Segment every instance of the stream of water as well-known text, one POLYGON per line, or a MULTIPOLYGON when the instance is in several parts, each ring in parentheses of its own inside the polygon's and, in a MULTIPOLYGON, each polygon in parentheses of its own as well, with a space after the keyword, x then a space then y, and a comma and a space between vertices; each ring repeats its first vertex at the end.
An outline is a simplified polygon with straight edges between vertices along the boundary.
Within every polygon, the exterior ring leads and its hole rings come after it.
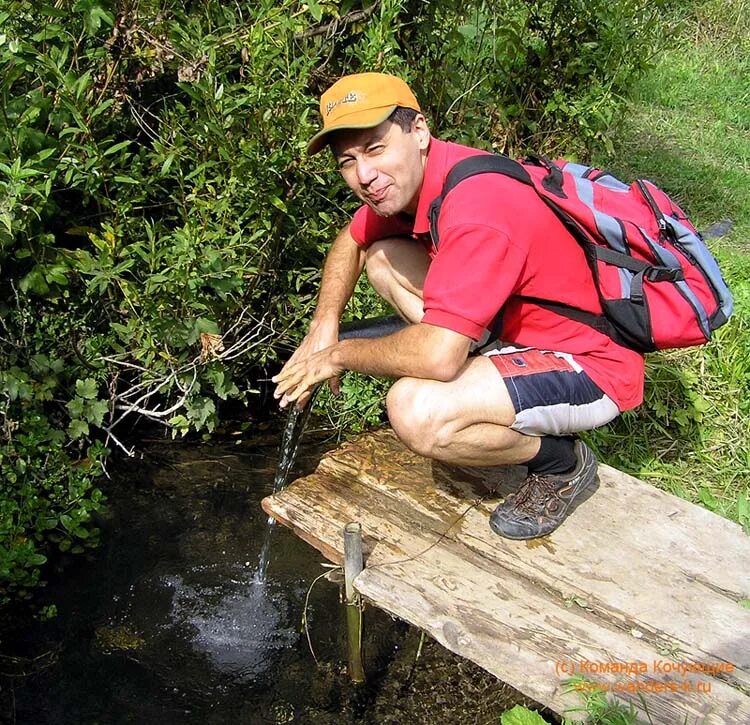
MULTIPOLYGON (((318 388, 315 388, 303 409, 294 405, 290 408, 281 441, 279 455, 279 459, 272 489, 274 494, 281 490, 286 484, 295 462, 304 430, 317 394, 318 388)), ((274 518, 269 516, 254 581, 255 585, 262 586, 266 581, 267 571, 271 553, 271 543, 275 522, 274 518)))
MULTIPOLYGON (((304 429, 320 386, 316 386, 303 409, 293 405, 289 411, 280 446, 279 459, 272 492, 277 494, 286 484, 295 461, 304 429)), ((406 324, 402 318, 394 315, 385 317, 360 320, 342 325, 339 335, 339 339, 382 337, 403 328, 406 324)), ((258 565, 253 582, 260 587, 265 583, 271 551, 271 543, 275 522, 274 518, 269 516, 258 565)))

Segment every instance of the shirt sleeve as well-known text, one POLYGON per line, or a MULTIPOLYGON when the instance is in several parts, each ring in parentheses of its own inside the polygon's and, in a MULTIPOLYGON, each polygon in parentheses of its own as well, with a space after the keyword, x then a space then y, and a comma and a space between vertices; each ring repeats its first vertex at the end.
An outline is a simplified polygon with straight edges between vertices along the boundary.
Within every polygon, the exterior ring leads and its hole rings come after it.
POLYGON ((390 217, 380 217, 366 205, 362 205, 353 216, 349 230, 354 240, 359 246, 366 248, 378 240, 394 237, 411 235, 413 228, 413 221, 401 215, 390 217))
POLYGON ((469 223, 462 223, 445 228, 441 224, 439 249, 428 271, 424 286, 424 316, 422 322, 450 329, 476 340, 490 327, 497 314, 524 279, 527 251, 511 242, 507 234, 495 227, 469 223))

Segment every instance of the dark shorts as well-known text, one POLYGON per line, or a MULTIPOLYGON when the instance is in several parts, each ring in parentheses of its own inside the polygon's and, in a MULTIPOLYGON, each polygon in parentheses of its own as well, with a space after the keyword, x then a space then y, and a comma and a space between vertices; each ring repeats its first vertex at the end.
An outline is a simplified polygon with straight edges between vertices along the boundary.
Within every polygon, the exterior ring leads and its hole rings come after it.
POLYGON ((512 429, 528 435, 564 435, 594 428, 605 424, 620 414, 617 405, 595 384, 571 354, 498 344, 481 349, 480 354, 490 358, 502 376, 514 405, 516 416, 512 429))

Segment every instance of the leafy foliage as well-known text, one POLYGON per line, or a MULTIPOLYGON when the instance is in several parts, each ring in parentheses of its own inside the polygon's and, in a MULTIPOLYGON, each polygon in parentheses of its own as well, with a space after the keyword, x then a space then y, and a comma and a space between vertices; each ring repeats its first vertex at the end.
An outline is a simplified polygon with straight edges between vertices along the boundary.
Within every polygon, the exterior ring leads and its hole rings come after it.
POLYGON ((39 582, 40 566, 47 561, 47 544, 54 543, 59 551, 77 553, 97 543, 98 530, 91 525, 91 515, 102 507, 103 497, 91 480, 101 472, 102 447, 99 443, 89 446, 83 457, 74 458, 64 450, 65 432, 44 414, 44 404, 57 386, 62 367, 61 359, 52 360, 39 352, 32 357, 32 367, 27 371, 13 365, 0 372, 0 468, 3 474, 3 494, 0 498, 0 605, 13 597, 27 598, 39 582))
POLYGON ((540 714, 521 705, 516 705, 511 709, 502 714, 500 720, 500 725, 546 725, 547 721, 543 719, 540 714))
POLYGON ((409 64, 419 96, 426 99, 440 135, 510 153, 527 152, 584 152, 593 144, 608 144, 607 132, 624 104, 624 92, 650 65, 667 38, 660 12, 664 3, 633 0, 613 3, 606 0, 546 0, 528 3, 522 0, 476 1, 467 3, 435 2, 426 5, 418 22, 404 32, 409 39, 409 64))

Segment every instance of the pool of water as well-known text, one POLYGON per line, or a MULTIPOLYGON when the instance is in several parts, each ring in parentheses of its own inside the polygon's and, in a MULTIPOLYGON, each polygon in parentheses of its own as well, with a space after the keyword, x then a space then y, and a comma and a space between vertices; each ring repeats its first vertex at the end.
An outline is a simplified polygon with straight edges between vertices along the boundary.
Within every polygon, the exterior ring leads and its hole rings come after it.
MULTIPOLYGON (((102 522, 103 544, 85 561, 80 557, 65 567, 64 576, 51 576, 49 596, 60 612, 53 620, 20 628, 0 642, 0 722, 65 724, 112 723, 360 723, 498 723, 500 713, 520 700, 518 694, 475 666, 456 657, 411 628, 371 607, 365 611, 364 656, 368 682, 357 687, 347 679, 345 657, 345 618, 337 584, 322 578, 311 590, 314 579, 326 571, 321 555, 280 526, 272 528, 266 577, 256 576, 268 524, 258 502, 272 491, 279 443, 278 430, 237 444, 151 443, 139 459, 120 462, 109 485, 109 511, 102 522)), ((313 470, 322 452, 336 443, 313 432, 303 444, 291 478, 313 470)))

